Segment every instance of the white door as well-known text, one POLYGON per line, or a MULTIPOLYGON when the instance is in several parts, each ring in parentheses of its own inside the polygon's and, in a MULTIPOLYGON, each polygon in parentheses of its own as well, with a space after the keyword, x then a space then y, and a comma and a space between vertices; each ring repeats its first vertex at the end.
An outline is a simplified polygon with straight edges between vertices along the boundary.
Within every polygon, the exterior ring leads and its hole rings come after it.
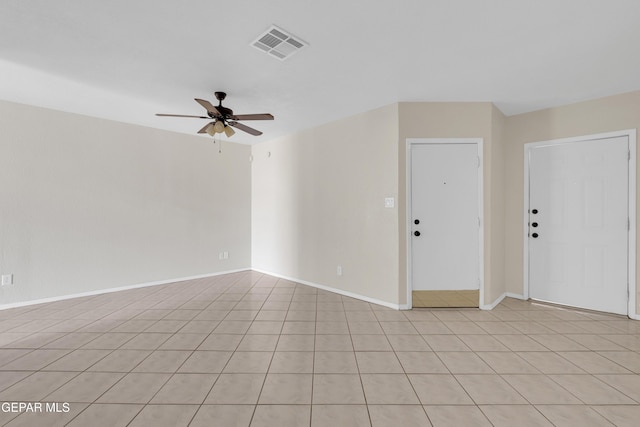
POLYGON ((477 144, 457 143, 429 144, 414 144, 411 148, 411 194, 412 228, 411 232, 412 290, 470 290, 479 289, 479 224, 478 175, 479 161, 477 144))
POLYGON ((628 136, 614 138, 590 140, 533 147, 529 152, 529 290, 530 298, 612 313, 626 314, 628 302, 627 266, 628 236, 628 136))

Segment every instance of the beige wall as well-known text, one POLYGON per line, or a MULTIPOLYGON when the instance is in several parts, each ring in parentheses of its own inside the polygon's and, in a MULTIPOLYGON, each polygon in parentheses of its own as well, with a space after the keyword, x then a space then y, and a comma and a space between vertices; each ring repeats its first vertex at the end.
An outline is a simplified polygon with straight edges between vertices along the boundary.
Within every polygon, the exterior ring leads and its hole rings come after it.
MULTIPOLYGON (((640 128, 640 91, 629 93, 509 117, 506 122, 505 135, 506 140, 505 151, 506 168, 505 193, 505 226, 506 246, 505 273, 508 292, 523 295, 523 250, 524 160, 524 144, 526 143, 630 129, 640 128)), ((635 287, 640 290, 640 286, 635 287)))
POLYGON ((523 147, 524 143, 635 128, 640 125, 640 91, 506 118, 492 103, 401 103, 254 147, 253 187, 254 266, 265 270, 330 286, 401 305, 406 304, 407 262, 406 243, 406 138, 484 138, 484 264, 485 304, 492 304, 506 292, 522 296, 523 277, 522 240, 523 196, 523 147), (381 234, 376 240, 364 239, 368 225, 359 236, 350 230, 372 207, 371 222, 379 221, 383 233, 389 233, 395 221, 396 238, 381 234), (393 194, 397 195, 396 210, 378 212, 381 202, 376 200, 393 194), (384 269, 384 279, 370 281, 371 286, 364 286, 357 281, 367 280, 367 272, 377 277, 378 267, 384 269), (364 187, 362 177, 376 170, 386 179, 370 179, 364 187), (388 154, 395 126, 397 155, 388 154), (345 267, 345 277, 335 277, 335 267, 339 263, 345 267), (380 127, 378 120, 393 122, 397 119, 397 125, 380 127), (385 250, 372 250, 368 245, 383 243, 385 250), (348 149, 341 157, 342 150, 358 147, 355 155, 348 149), (268 151, 278 158, 265 158, 268 151), (326 206, 341 206, 333 211, 326 206), (350 233, 346 239, 339 238, 345 233, 350 233), (398 253, 390 252, 394 244, 398 253), (388 277, 395 270, 396 278, 388 277))
POLYGON ((0 287, 0 305, 170 279, 200 275, 250 267, 250 147, 225 142, 221 155, 212 140, 6 102, 0 102, 0 273, 14 275, 14 285, 0 287), (217 254, 222 251, 229 251, 229 260, 220 261, 217 254))
POLYGON ((395 104, 299 133, 253 146, 252 179, 252 266, 257 269, 342 290, 393 304, 398 304, 398 231, 397 208, 384 208, 384 197, 398 197, 397 145, 398 131, 398 110, 395 104), (342 266, 344 275, 338 276, 336 272, 338 264, 342 266))
POLYGON ((253 147, 252 182, 252 266, 257 269, 338 289, 392 304, 405 305, 407 301, 406 206, 406 138, 484 138, 485 304, 491 304, 505 292, 504 277, 504 230, 501 225, 504 217, 504 167, 502 130, 505 118, 491 103, 399 103, 253 147), (384 209, 384 197, 396 197, 396 209, 384 209), (337 265, 342 265, 345 274, 340 277, 336 275, 337 265))
POLYGON ((221 154, 211 140, 0 101, 0 274, 15 274, 15 285, 0 288, 0 305, 9 303, 249 267, 322 285, 391 304, 406 305, 406 138, 484 138, 484 150, 485 304, 491 304, 506 292, 522 295, 523 147, 524 143, 635 128, 640 126, 640 91, 506 118, 492 103, 399 103, 250 147, 226 143, 221 154), (396 208, 384 208, 384 197, 395 197, 396 208), (217 260, 220 251, 229 251, 229 260, 217 260), (338 264, 344 269, 341 277, 336 274, 338 264))
POLYGON ((508 179, 505 170, 505 158, 504 154, 506 141, 504 133, 507 118, 492 104, 492 123, 491 156, 490 160, 491 170, 490 184, 491 190, 489 216, 491 228, 485 228, 485 234, 490 234, 490 258, 487 262, 490 266, 490 275, 485 274, 485 304, 492 304, 506 292, 505 269, 505 230, 504 226, 505 212, 505 183, 508 179))
POLYGON ((503 143, 502 132, 504 117, 491 103, 399 103, 399 142, 398 146, 399 176, 398 186, 399 198, 399 290, 399 299, 402 304, 406 303, 407 262, 406 187, 406 138, 483 138, 484 178, 484 264, 485 304, 490 304, 504 293, 503 264, 503 232, 500 226, 500 222, 503 209, 502 188, 503 164, 501 152, 503 143))

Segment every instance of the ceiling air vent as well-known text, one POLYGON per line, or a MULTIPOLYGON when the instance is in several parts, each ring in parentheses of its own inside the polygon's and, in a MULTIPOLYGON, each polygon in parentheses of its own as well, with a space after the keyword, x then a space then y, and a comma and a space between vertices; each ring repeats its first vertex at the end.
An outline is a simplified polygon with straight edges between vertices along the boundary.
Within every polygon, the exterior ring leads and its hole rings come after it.
POLYGON ((299 38, 277 27, 273 26, 251 43, 252 46, 280 60, 285 60, 308 45, 308 44, 299 38))

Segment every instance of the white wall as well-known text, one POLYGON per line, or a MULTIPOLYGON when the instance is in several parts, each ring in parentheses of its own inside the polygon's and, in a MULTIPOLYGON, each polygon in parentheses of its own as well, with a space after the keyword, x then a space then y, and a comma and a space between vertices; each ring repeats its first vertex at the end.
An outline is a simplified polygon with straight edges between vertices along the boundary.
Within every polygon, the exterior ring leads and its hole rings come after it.
POLYGON ((384 208, 384 197, 397 197, 398 180, 397 157, 398 119, 397 103, 309 130, 253 146, 252 179, 252 266, 257 269, 326 286, 394 304, 398 304, 398 208, 384 208), (336 275, 338 264, 343 267, 343 276, 336 275))
POLYGON ((210 139, 174 133, 6 102, 0 102, 0 274, 14 274, 14 285, 0 287, 0 305, 163 280, 207 274, 250 267, 251 240, 250 219, 250 147, 224 142, 221 155, 210 139), (229 259, 220 261, 217 254, 222 251, 229 251, 229 259))

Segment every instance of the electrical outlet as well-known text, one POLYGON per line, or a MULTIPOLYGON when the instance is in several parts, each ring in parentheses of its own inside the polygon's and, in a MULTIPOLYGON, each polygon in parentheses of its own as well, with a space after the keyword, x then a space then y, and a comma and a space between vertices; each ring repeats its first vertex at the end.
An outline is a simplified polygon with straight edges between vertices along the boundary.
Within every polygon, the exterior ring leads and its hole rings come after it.
POLYGON ((1 280, 1 284, 2 286, 9 285, 13 284, 13 274, 10 274, 6 275, 2 275, 1 280))
POLYGON ((223 259, 227 259, 229 258, 229 254, 226 250, 224 253, 223 251, 223 259))

